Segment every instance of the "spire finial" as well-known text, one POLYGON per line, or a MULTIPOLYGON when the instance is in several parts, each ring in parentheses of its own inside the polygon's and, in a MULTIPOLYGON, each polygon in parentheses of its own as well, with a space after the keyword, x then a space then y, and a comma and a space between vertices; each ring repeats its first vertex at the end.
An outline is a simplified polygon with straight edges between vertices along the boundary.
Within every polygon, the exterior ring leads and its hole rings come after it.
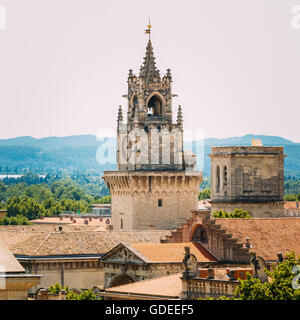
POLYGON ((150 17, 149 19, 149 23, 146 30, 145 29, 145 34, 149 34, 149 42, 151 38, 151 29, 152 27, 150 23, 150 17))
POLYGON ((152 44, 150 38, 151 27, 150 22, 150 18, 148 27, 145 31, 146 34, 149 34, 149 40, 146 49, 146 55, 144 58, 144 62, 140 69, 140 76, 146 79, 147 82, 152 82, 155 77, 156 79, 155 81, 161 82, 159 70, 156 68, 155 61, 152 44))
POLYGON ((178 108, 177 119, 177 123, 178 125, 182 126, 183 120, 182 109, 180 104, 178 108))

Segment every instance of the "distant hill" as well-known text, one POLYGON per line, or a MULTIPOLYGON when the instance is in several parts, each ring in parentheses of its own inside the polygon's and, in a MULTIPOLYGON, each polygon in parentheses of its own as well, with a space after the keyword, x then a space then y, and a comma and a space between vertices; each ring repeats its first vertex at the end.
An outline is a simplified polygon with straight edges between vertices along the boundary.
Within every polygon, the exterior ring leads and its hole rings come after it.
MULTIPOLYGON (((17 172, 25 169, 30 170, 35 170, 41 172, 48 172, 60 170, 77 171, 82 172, 99 173, 105 170, 115 170, 116 164, 107 164, 101 165, 97 162, 96 157, 97 151, 103 142, 97 140, 95 135, 75 135, 66 137, 49 137, 38 139, 27 136, 8 139, 0 139, 0 172, 8 169, 12 172, 17 172)), ((300 144, 281 137, 249 134, 241 137, 232 137, 223 139, 209 138, 204 140, 191 143, 185 142, 185 149, 200 150, 204 145, 204 176, 210 176, 210 159, 208 156, 211 150, 211 146, 218 146, 251 145, 252 139, 261 139, 264 146, 283 146, 287 155, 285 159, 285 171, 286 175, 296 175, 300 177, 300 144)), ((109 138, 109 144, 115 145, 115 138, 109 138)), ((111 159, 115 159, 114 153, 111 159)))
POLYGON ((258 135, 249 134, 241 137, 233 137, 221 139, 211 138, 205 139, 205 144, 208 145, 212 146, 225 145, 231 146, 238 145, 251 145, 252 139, 258 139, 262 140, 263 145, 268 146, 280 146, 289 145, 294 144, 292 145, 296 145, 298 144, 291 141, 281 137, 274 136, 258 135))

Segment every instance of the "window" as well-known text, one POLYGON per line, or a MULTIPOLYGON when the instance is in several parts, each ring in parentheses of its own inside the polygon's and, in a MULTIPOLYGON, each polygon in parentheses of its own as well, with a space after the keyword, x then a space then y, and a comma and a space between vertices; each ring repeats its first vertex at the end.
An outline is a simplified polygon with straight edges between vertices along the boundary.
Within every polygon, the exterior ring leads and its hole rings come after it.
POLYGON ((220 168, 221 167, 217 166, 216 171, 216 192, 219 192, 220 188, 220 168))
POLYGON ((207 233, 205 229, 202 225, 198 225, 194 231, 192 235, 192 237, 191 241, 194 242, 199 242, 206 243, 208 242, 208 238, 207 233))
POLYGON ((227 194, 227 166, 224 167, 223 178, 223 186, 224 194, 227 194))
POLYGON ((120 224, 120 229, 123 229, 123 219, 121 217, 120 224))
POLYGON ((148 105, 148 116, 161 116, 162 112, 162 103, 160 99, 155 95, 149 100, 148 105))
POLYGON ((138 100, 136 95, 135 95, 132 100, 132 104, 131 105, 132 109, 132 113, 131 116, 134 117, 136 109, 138 108, 138 100))
POLYGON ((162 207, 162 199, 158 199, 158 207, 162 207))

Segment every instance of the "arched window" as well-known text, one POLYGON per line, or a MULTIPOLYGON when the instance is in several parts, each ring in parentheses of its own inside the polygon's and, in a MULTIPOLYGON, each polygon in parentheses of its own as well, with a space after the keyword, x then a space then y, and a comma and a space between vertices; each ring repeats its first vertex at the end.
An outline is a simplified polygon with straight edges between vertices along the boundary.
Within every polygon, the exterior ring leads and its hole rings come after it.
POLYGON ((131 105, 132 109, 132 116, 136 115, 135 114, 135 111, 138 106, 138 100, 136 95, 133 96, 135 97, 133 97, 131 105))
POLYGON ((148 105, 148 116, 161 116, 162 114, 162 102, 158 96, 155 95, 149 100, 148 105))
POLYGON ((227 188, 227 166, 224 167, 223 178, 223 185, 225 191, 227 188))
POLYGON ((198 225, 194 231, 192 235, 191 241, 194 242, 200 242, 205 243, 209 240, 208 239, 207 233, 205 229, 202 225, 198 225))
POLYGON ((216 192, 219 192, 220 190, 220 168, 221 167, 217 166, 216 171, 216 192))

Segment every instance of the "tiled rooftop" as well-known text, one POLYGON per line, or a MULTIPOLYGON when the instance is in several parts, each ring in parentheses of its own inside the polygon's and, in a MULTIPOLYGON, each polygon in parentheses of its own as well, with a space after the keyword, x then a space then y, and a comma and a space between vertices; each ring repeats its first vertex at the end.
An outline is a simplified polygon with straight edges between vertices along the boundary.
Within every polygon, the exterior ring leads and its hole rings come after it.
POLYGON ((286 218, 262 218, 240 219, 216 219, 216 224, 225 229, 227 234, 232 234, 232 238, 237 238, 240 243, 245 243, 246 237, 250 237, 251 251, 256 252, 257 256, 261 256, 266 260, 277 260, 277 253, 281 252, 284 256, 288 252, 294 251, 296 255, 300 255, 300 218, 292 217, 286 218))
POLYGON ((129 245, 134 249, 143 256, 147 258, 149 261, 158 263, 159 262, 182 262, 185 252, 185 247, 190 247, 190 252, 196 256, 198 262, 206 262, 217 261, 215 257, 214 257, 207 251, 202 246, 200 247, 193 243, 136 243, 129 245))
POLYGON ((105 292, 112 293, 128 294, 153 296, 162 297, 179 298, 182 290, 182 282, 180 278, 183 274, 181 273, 145 280, 123 285, 110 288, 106 289, 105 292))
POLYGON ((34 224, 45 225, 45 224, 60 225, 73 225, 74 227, 78 226, 83 227, 91 227, 94 229, 98 229, 99 231, 103 230, 107 227, 106 220, 107 218, 102 218, 102 222, 99 217, 95 218, 93 217, 90 222, 87 217, 75 217, 75 220, 71 220, 71 219, 67 217, 63 217, 61 221, 59 217, 46 217, 42 219, 31 220, 30 222, 34 224), (88 220, 88 224, 84 224, 85 220, 88 220))
POLYGON ((300 210, 300 206, 299 201, 286 201, 284 204, 284 208, 287 209, 293 209, 297 210, 296 209, 300 210))
POLYGON ((121 242, 128 244, 135 243, 159 243, 161 238, 164 238, 171 231, 124 231, 120 232, 116 231, 79 231, 59 232, 17 231, 19 230, 0 228, 0 239, 14 255, 39 256, 68 255, 87 255, 104 254, 121 242))

